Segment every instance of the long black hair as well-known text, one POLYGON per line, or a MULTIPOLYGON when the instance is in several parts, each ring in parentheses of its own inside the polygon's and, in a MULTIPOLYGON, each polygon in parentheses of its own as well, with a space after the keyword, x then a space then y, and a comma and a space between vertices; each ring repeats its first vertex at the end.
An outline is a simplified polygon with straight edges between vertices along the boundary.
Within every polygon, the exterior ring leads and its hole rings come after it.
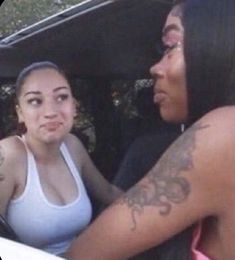
MULTIPOLYGON (((180 16, 184 29, 184 52, 186 67, 186 77, 188 97, 189 111, 188 125, 190 125, 209 111, 222 106, 235 104, 235 14, 235 0, 175 0, 173 6, 178 6, 181 12, 180 16)), ((194 227, 192 226, 177 235, 156 248, 153 249, 157 260, 187 260, 191 259, 191 248, 192 236, 194 227)), ((149 259, 147 258, 138 258, 141 259, 149 259)))
POLYGON ((235 104, 235 16, 235 0, 184 0, 182 6, 182 21, 184 29, 184 51, 186 66, 186 75, 189 103, 189 122, 192 123, 211 110, 222 106, 235 104))

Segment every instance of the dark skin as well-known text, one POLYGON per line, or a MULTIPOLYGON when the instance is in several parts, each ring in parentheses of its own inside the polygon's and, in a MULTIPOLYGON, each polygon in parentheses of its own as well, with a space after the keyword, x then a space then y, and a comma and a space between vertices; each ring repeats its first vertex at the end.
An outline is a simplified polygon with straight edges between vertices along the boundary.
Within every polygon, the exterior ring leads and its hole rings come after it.
POLYGON ((190 184, 185 177, 181 176, 181 171, 186 171, 193 168, 193 159, 192 154, 196 147, 196 132, 202 130, 208 126, 195 125, 184 135, 182 135, 162 157, 157 165, 149 173, 146 178, 148 182, 148 187, 142 184, 137 184, 126 193, 118 203, 122 205, 123 203, 130 209, 133 222, 133 230, 137 229, 137 215, 143 214, 145 207, 154 206, 159 208, 159 214, 163 216, 171 213, 173 204, 181 203, 186 200, 191 190, 190 184), (183 151, 181 154, 177 153, 180 146, 183 151))
POLYGON ((233 136, 235 129, 235 122, 229 119, 234 117, 235 107, 226 107, 212 112, 189 129, 172 145, 146 176, 135 186, 131 189, 111 207, 104 211, 97 219, 73 244, 68 255, 71 259, 108 260, 127 259, 143 251, 160 244, 191 225, 199 222, 203 217, 203 236, 200 245, 200 250, 212 259, 234 259, 233 239, 235 231, 232 227, 235 219, 235 212, 230 207, 235 201, 235 179, 234 175, 235 167, 234 159, 235 143, 233 136))
MULTIPOLYGON (((202 223, 202 235, 197 248, 210 259, 221 260, 231 260, 235 259, 234 239, 235 235, 235 208, 230 206, 235 204, 235 162, 234 158, 235 150, 235 141, 234 137, 235 127, 235 106, 229 106, 213 110, 204 116, 188 129, 182 135, 166 152, 162 157, 140 182, 132 188, 113 205, 103 212, 91 226, 80 236, 74 242, 68 253, 69 259, 76 260, 82 259, 97 260, 116 260, 127 259, 154 246, 158 245, 194 224, 202 223)), ((188 113, 188 103, 186 77, 186 67, 183 50, 184 40, 184 30, 179 9, 173 9, 169 15, 164 26, 162 39, 166 49, 161 60, 151 67, 150 72, 155 80, 154 91, 154 102, 159 105, 162 118, 166 121, 171 122, 183 123, 187 121, 188 113)))

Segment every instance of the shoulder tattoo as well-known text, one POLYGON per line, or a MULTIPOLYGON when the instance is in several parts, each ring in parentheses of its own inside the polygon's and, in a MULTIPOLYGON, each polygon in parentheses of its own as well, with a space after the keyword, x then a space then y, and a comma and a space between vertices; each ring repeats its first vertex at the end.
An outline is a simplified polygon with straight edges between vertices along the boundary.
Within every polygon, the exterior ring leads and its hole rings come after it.
POLYGON ((145 177, 146 182, 143 184, 141 183, 134 186, 117 201, 116 204, 125 204, 130 209, 133 225, 131 230, 135 230, 137 226, 137 222, 136 217, 144 212, 144 209, 149 206, 157 207, 160 215, 164 216, 169 215, 174 204, 178 204, 185 201, 190 193, 191 189, 189 181, 181 175, 182 172, 186 172, 194 168, 193 153, 196 148, 196 135, 198 131, 208 127, 208 126, 197 124, 190 128, 175 141, 145 177))
MULTIPOLYGON (((4 159, 4 154, 2 146, 0 146, 0 169, 3 163, 5 158, 4 159)), ((0 180, 1 182, 4 178, 4 175, 0 170, 0 180)))

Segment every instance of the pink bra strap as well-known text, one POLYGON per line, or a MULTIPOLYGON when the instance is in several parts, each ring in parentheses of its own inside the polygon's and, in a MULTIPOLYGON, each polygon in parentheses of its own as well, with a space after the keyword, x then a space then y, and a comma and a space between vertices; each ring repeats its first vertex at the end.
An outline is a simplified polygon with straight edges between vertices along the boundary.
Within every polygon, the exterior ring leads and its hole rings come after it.
POLYGON ((196 227, 196 228, 193 233, 193 239, 191 248, 192 252, 192 259, 195 260, 211 260, 201 252, 197 250, 198 245, 201 237, 202 227, 202 223, 200 222, 196 227))

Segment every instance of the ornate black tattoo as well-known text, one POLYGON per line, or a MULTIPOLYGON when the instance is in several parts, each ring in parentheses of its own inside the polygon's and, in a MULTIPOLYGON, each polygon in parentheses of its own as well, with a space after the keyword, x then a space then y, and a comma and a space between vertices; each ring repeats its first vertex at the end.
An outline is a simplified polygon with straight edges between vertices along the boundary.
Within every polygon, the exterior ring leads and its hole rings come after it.
MULTIPOLYGON (((0 168, 1 166, 2 165, 4 161, 4 156, 3 149, 0 145, 0 168)), ((0 180, 1 182, 4 178, 4 173, 3 175, 0 171, 0 180)))
POLYGON ((161 216, 169 215, 174 204, 181 203, 186 200, 190 192, 190 183, 186 178, 179 175, 183 172, 186 172, 193 168, 193 153, 196 147, 196 132, 200 130, 209 127, 196 124, 190 128, 175 141, 163 155, 155 166, 150 171, 146 178, 145 184, 137 184, 126 193, 121 199, 116 202, 119 204, 126 204, 130 209, 133 222, 132 230, 135 230, 137 225, 136 214, 140 215, 144 212, 144 208, 148 206, 154 206, 159 207, 159 212, 161 216))

